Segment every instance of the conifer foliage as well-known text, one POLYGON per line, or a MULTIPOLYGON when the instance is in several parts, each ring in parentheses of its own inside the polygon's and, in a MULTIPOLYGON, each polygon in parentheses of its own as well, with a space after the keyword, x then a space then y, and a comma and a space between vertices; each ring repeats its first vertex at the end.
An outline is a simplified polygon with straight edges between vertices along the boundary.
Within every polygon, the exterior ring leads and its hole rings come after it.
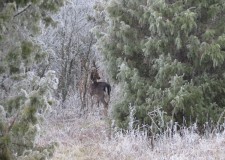
POLYGON ((34 143, 36 133, 38 129, 38 123, 43 112, 52 104, 53 100, 51 94, 53 89, 57 88, 57 79, 53 71, 40 72, 39 66, 48 62, 48 52, 43 51, 36 37, 41 31, 41 24, 47 26, 55 24, 51 17, 51 13, 57 12, 63 4, 63 0, 1 0, 0 3, 0 159, 4 160, 23 159, 45 159, 50 153, 47 149, 36 147, 34 143))
POLYGON ((109 0, 107 1, 101 1, 96 7, 96 13, 99 25, 95 29, 96 34, 98 41, 97 45, 104 56, 108 64, 108 68, 114 80, 121 83, 124 96, 121 97, 121 101, 114 106, 114 115, 119 126, 124 127, 128 126, 129 116, 129 104, 136 107, 135 119, 138 124, 154 124, 157 128, 161 128, 165 127, 167 122, 171 119, 176 122, 189 124, 197 121, 201 127, 206 121, 215 124, 223 117, 225 102, 225 33, 225 0, 205 0, 201 1, 195 0, 126 0, 109 0))

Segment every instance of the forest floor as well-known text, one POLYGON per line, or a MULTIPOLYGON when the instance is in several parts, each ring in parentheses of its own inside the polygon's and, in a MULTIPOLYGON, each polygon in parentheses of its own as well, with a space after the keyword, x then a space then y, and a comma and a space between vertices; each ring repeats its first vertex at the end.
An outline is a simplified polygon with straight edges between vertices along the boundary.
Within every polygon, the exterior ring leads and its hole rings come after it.
POLYGON ((172 136, 167 136, 169 135, 162 136, 153 142, 154 148, 151 142, 144 132, 138 131, 131 131, 124 133, 118 131, 113 133, 111 140, 108 135, 109 131, 107 126, 107 122, 103 119, 99 118, 99 115, 90 115, 80 118, 78 114, 75 114, 73 110, 68 110, 65 112, 60 112, 54 116, 48 117, 48 121, 44 125, 38 139, 38 143, 43 144, 48 144, 52 142, 58 142, 52 160, 148 160, 152 159, 157 160, 225 160, 225 133, 215 134, 209 134, 206 136, 200 136, 189 129, 184 130, 184 133, 182 137, 176 133, 172 136))

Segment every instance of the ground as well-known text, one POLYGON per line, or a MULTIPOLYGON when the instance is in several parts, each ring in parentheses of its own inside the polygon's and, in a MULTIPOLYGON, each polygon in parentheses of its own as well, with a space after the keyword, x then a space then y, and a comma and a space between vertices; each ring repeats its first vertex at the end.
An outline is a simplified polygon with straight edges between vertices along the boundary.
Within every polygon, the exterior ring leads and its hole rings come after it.
POLYGON ((86 116, 81 116, 74 111, 74 109, 66 109, 47 117, 46 123, 41 127, 41 131, 37 139, 37 144, 42 145, 53 142, 58 142, 52 160, 144 160, 148 159, 161 160, 193 160, 191 159, 200 160, 220 160, 225 159, 225 133, 210 133, 203 136, 199 136, 192 127, 184 129, 182 137, 180 134, 176 133, 171 137, 168 133, 159 137, 153 141, 154 147, 152 145, 151 140, 147 137, 145 132, 136 130, 123 132, 113 129, 111 136, 109 136, 109 132, 108 121, 99 115, 98 112, 90 113, 86 116))

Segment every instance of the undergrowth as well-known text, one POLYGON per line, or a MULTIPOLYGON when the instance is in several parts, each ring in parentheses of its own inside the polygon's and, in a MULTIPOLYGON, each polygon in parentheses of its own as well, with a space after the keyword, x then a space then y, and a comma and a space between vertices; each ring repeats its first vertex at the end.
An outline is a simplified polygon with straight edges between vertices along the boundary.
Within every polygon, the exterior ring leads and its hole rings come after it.
MULTIPOLYGON (((41 127, 41 131, 36 141, 38 145, 48 144, 53 142, 57 142, 52 160, 144 160, 148 159, 165 160, 190 160, 194 159, 199 160, 224 159, 225 155, 225 132, 220 130, 213 130, 207 129, 207 124, 204 133, 200 135, 197 131, 197 125, 196 123, 188 127, 184 126, 179 126, 175 123, 171 126, 170 124, 162 133, 149 136, 148 132, 149 130, 144 127, 137 127, 137 129, 133 129, 133 124, 135 120, 133 116, 136 109, 130 107, 130 117, 129 130, 123 131, 117 128, 112 128, 113 124, 113 119, 111 127, 109 127, 108 122, 99 113, 102 108, 95 108, 84 116, 79 115, 80 110, 75 106, 70 104, 66 109, 60 109, 46 117, 45 124, 41 127)), ((219 127, 224 129, 224 124, 219 127)))

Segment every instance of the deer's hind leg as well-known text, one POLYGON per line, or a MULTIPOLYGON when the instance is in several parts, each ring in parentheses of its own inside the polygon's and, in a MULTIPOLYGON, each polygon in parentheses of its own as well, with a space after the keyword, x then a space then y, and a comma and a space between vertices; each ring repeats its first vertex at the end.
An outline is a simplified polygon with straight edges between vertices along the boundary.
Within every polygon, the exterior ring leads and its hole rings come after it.
POLYGON ((100 100, 104 107, 104 111, 103 112, 105 117, 109 116, 108 115, 108 103, 105 101, 104 96, 103 97, 102 96, 100 100))

